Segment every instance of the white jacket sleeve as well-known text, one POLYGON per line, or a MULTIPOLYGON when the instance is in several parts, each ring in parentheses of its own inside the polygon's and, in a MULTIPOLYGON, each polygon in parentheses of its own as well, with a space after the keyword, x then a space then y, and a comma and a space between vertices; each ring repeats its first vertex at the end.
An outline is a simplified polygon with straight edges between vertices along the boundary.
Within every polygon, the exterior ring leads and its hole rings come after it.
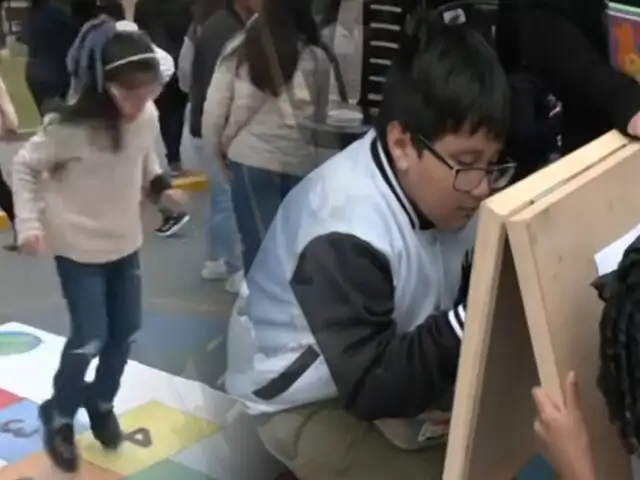
POLYGON ((194 54, 194 45, 189 36, 185 36, 178 60, 178 67, 177 74, 180 88, 186 93, 188 93, 191 87, 191 81, 192 69, 194 54))
MULTIPOLYGON (((175 72, 175 63, 171 55, 158 47, 154 43, 153 47, 159 62, 163 81, 165 84, 169 81, 175 72)), ((116 23, 117 30, 122 31, 139 31, 137 24, 128 20, 121 20, 116 23)))
POLYGON ((162 76, 163 83, 167 83, 171 79, 175 72, 175 63, 171 55, 166 52, 155 45, 153 45, 155 52, 159 62, 162 76))

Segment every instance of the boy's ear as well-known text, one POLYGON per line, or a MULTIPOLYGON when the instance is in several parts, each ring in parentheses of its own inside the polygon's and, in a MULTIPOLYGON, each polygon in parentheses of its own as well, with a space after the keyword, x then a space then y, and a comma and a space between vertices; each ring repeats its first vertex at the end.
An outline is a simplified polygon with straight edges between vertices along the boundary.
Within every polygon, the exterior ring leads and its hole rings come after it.
POLYGON ((405 131, 397 121, 392 121, 387 128, 387 145, 392 157, 395 167, 399 172, 406 171, 410 166, 412 161, 415 161, 415 149, 409 133, 405 131))

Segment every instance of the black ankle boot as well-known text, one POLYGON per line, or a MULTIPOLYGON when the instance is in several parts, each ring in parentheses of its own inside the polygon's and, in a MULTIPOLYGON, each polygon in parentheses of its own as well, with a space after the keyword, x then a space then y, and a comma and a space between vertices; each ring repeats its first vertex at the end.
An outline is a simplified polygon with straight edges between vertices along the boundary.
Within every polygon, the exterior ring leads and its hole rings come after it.
POLYGON ((54 426, 53 421, 53 413, 49 402, 45 402, 40 406, 39 413, 43 428, 43 440, 45 449, 49 457, 56 467, 66 473, 74 473, 78 471, 79 465, 79 458, 75 441, 75 433, 73 424, 63 424, 59 426, 54 426))
POLYGON ((118 449, 122 442, 123 436, 117 417, 112 409, 105 410, 92 407, 85 407, 90 421, 90 426, 94 437, 105 449, 112 450, 118 449))

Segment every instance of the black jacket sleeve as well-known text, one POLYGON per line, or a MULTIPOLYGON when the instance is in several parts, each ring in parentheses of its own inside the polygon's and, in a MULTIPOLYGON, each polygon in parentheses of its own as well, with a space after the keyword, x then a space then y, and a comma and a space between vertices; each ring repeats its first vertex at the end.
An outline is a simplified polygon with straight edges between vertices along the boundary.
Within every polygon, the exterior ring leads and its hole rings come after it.
POLYGON ((580 96, 586 102, 592 102, 601 112, 608 112, 614 127, 624 133, 631 118, 640 111, 640 87, 634 79, 618 71, 610 65, 606 52, 606 40, 603 36, 604 28, 604 2, 589 0, 529 0, 529 6, 524 16, 523 43, 526 59, 535 70, 548 82, 552 89, 572 92, 580 96), (595 43, 601 43, 599 49, 595 43))
MULTIPOLYGON (((429 315, 418 327, 407 333, 399 333, 394 318, 394 281, 387 258, 368 243, 352 235, 332 233, 317 238, 309 243, 300 256, 290 283, 295 296, 305 316, 338 390, 339 398, 345 409, 363 420, 371 421, 382 418, 409 418, 420 414, 451 391, 456 375, 461 337, 464 324, 464 310, 461 304, 452 311, 429 315)), ((416 286, 415 295, 421 295, 420 286, 416 286)))

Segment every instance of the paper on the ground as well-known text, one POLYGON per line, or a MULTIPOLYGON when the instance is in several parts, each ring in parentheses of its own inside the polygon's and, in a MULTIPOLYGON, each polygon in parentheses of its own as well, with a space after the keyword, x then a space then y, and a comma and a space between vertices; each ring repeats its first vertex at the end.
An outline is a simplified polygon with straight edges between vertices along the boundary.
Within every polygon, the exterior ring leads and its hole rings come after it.
POLYGON ((595 255, 595 259, 598 275, 599 276, 609 273, 616 269, 621 260, 625 250, 640 234, 640 224, 632 230, 612 243, 608 246, 604 248, 595 255))

